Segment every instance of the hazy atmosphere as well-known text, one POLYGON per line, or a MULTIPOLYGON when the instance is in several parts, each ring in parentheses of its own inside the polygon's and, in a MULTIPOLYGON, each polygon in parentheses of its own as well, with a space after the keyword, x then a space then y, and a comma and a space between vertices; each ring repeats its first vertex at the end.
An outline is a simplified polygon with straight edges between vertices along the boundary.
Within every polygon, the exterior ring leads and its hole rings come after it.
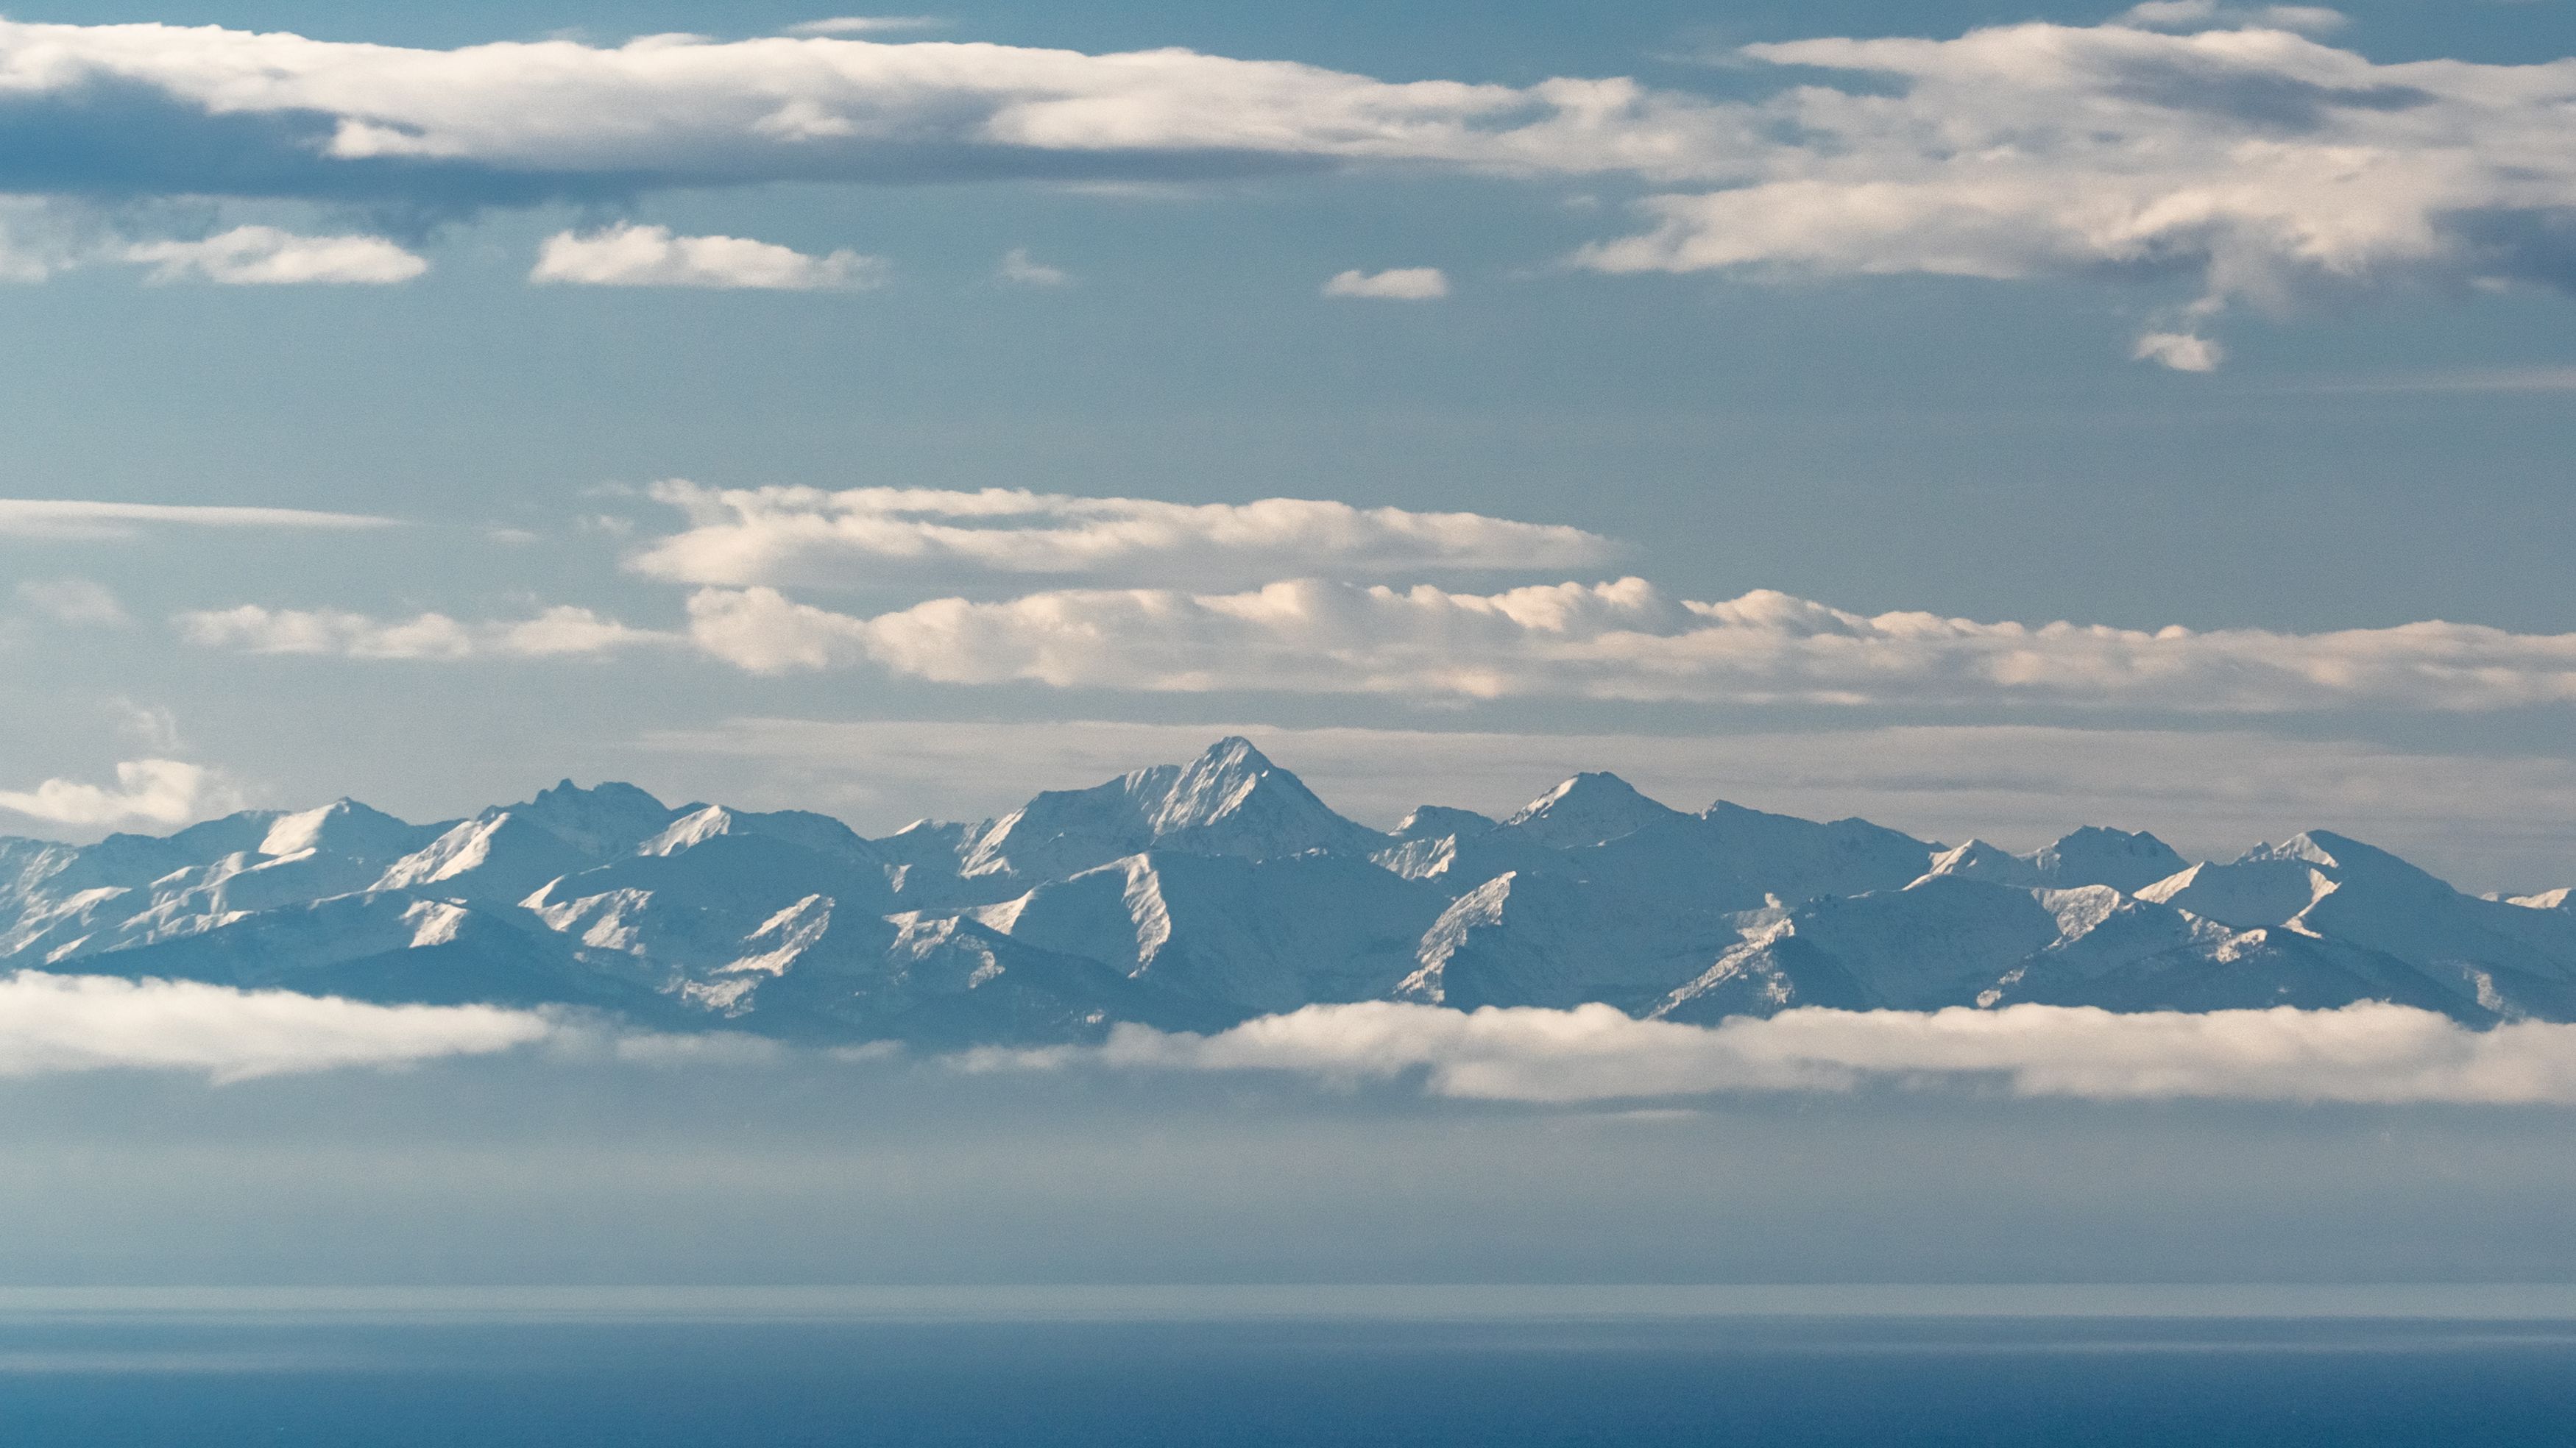
POLYGON ((841 17, 763 3, 61 3, 0 19, 0 820, 0 1288, 310 1284, 2541 1283, 2571 1281, 2576 1102, 2576 513, 2576 9, 2563 2, 2117 5, 981 4, 841 17))

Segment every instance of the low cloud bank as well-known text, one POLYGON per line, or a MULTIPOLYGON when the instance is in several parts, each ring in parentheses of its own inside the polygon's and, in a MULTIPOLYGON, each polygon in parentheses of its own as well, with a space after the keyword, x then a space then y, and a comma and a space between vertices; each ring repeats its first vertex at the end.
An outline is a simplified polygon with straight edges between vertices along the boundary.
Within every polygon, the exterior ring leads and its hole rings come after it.
MULTIPOLYGON (((1632 1018, 1611 1007, 1455 1009, 1368 1001, 1306 1008, 1203 1036, 1122 1024, 1102 1045, 975 1049, 944 1059, 951 1068, 984 1074, 1096 1069, 1157 1073, 1284 1072, 1337 1084, 1417 1078, 1431 1097, 1547 1105, 1744 1093, 1845 1092, 1879 1084, 1934 1089, 2001 1087, 2015 1097, 2114 1101, 2201 1099, 2299 1103, 2576 1105, 2576 1026, 2525 1021, 2478 1032, 2431 1012, 2373 1002, 2340 1009, 2131 1013, 2035 1005, 1929 1012, 1802 1010, 1704 1027, 1632 1018)), ((0 978, 0 1079, 120 1069, 200 1074, 217 1083, 354 1068, 382 1068, 542 1047, 558 1059, 684 1069, 768 1067, 802 1054, 768 1041, 725 1032, 681 1036, 626 1032, 563 1013, 484 1006, 380 1005, 280 991, 25 971, 0 978)), ((899 1048, 881 1045, 820 1054, 845 1066, 900 1057, 899 1048)))
POLYGON ((1989 1012, 1956 1007, 1932 1013, 1806 1009, 1703 1027, 1634 1019, 1604 1004, 1567 1010, 1486 1008, 1468 1014, 1430 1006, 1378 1002, 1310 1007, 1203 1037, 1122 1025, 1103 1047, 971 1052, 958 1063, 976 1072, 1084 1067, 1160 1071, 1285 1071, 1349 1083, 1419 1075, 1432 1096, 1552 1104, 1742 1092, 1849 1091, 1869 1084, 1956 1085, 1998 1080, 2015 1096, 2117 1101, 2196 1098, 2309 1103, 2576 1104, 2576 1026, 2525 1022, 2475 1032, 2435 1013, 2374 1002, 2340 1009, 2117 1014, 2098 1009, 2020 1005, 1989 1012))
POLYGON ((560 1028, 545 1015, 486 1006, 386 1006, 279 991, 245 991, 199 983, 20 972, 0 979, 0 1078, 117 1069, 199 1072, 218 1082, 369 1066, 396 1066, 447 1057, 488 1055, 544 1041, 560 1028))

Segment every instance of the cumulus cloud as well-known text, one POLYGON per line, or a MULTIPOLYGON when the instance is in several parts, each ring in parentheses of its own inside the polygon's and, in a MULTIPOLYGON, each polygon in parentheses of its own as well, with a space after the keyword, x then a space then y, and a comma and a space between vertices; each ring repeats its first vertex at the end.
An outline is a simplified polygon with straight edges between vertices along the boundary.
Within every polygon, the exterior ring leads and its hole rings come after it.
POLYGON ((343 611, 277 609, 245 604, 231 609, 185 612, 174 620, 184 638, 197 646, 271 655, 324 655, 359 659, 455 661, 478 658, 533 659, 603 653, 634 646, 668 642, 668 636, 632 628, 582 607, 556 606, 522 621, 464 622, 433 611, 394 621, 343 611))
POLYGON ((1060 268, 1036 261, 1026 247, 1017 247, 1006 252, 997 270, 997 276, 1004 282, 1015 285, 1042 288, 1063 287, 1071 281, 1070 275, 1060 268))
POLYGON ((2372 1002, 2339 1009, 2117 1014, 2097 1009, 2020 1005, 1989 1012, 1958 1007, 1930 1013, 1805 1009, 1700 1027, 1634 1019, 1605 1004, 1563 1010, 1488 1007, 1468 1014, 1431 1006, 1376 1002, 1321 1006, 1254 1020, 1215 1035, 1169 1034, 1122 1024, 1102 1047, 971 1051, 958 1060, 967 1070, 1056 1069, 1079 1064, 1160 1071, 1287 1071, 1349 1082, 1418 1076, 1431 1095, 1482 1100, 1571 1103, 1738 1092, 1847 1091, 1870 1084, 1951 1085, 1997 1082, 2017 1096, 2105 1100, 2228 1099, 2294 1102, 2576 1104, 2576 1026, 2524 1022, 2476 1032, 2433 1012, 2372 1002))
POLYGON ((149 758, 116 764, 117 784, 106 786, 58 778, 47 780, 29 790, 0 790, 0 810, 55 824, 82 827, 107 827, 138 824, 174 827, 239 807, 240 797, 218 772, 197 764, 169 758, 149 758))
POLYGON ((1439 299, 1448 296, 1449 286, 1445 274, 1437 267, 1391 269, 1373 273, 1347 269, 1330 278, 1321 290, 1329 297, 1417 301, 1439 299))
POLYGON ((155 525, 240 529, 317 530, 351 530, 394 526, 395 520, 372 516, 288 508, 150 504, 83 500, 0 498, 0 537, 101 540, 136 537, 144 527, 155 525))
POLYGON ((2576 635, 2533 635, 2441 622, 2316 634, 1977 621, 1910 612, 1863 616, 1768 590, 1717 603, 1672 598, 1641 578, 1538 586, 1482 594, 1296 579, 1230 595, 1159 589, 1061 589, 993 603, 946 597, 866 619, 828 612, 764 589, 701 591, 690 603, 695 638, 712 653, 763 673, 866 659, 899 674, 958 685, 1018 682, 1159 692, 1270 690, 1479 699, 1530 697, 1832 705, 2041 703, 2247 713, 2370 705, 2415 709, 2475 710, 2576 702, 2576 635))
POLYGON ((153 267, 151 280, 164 283, 195 279, 230 285, 345 284, 388 285, 412 280, 429 270, 428 261, 385 238, 365 235, 300 236, 272 226, 245 225, 199 241, 164 240, 128 245, 123 258, 153 267))
POLYGON ((692 526, 637 553, 630 564, 644 574, 671 581, 724 585, 850 582, 872 566, 902 564, 948 571, 964 566, 1004 573, 1107 573, 1200 577, 1258 572, 1378 573, 1415 568, 1504 569, 1576 566, 1606 560, 1618 550, 1609 540, 1571 527, 1528 523, 1470 513, 1429 513, 1310 499, 1274 498, 1241 504, 1192 504, 989 489, 977 492, 884 488, 831 491, 809 488, 712 489, 673 480, 654 486, 653 497, 686 513, 692 526))
POLYGON ((20 582, 13 591, 20 602, 57 622, 77 626, 117 627, 130 622, 124 607, 113 591, 90 579, 73 577, 51 580, 29 580, 20 582))
POLYGON ((882 284, 887 268, 883 259, 843 249, 818 257, 775 244, 729 236, 676 236, 666 227, 624 224, 588 234, 562 232, 546 240, 530 277, 532 282, 604 286, 815 291, 864 289, 882 284))
POLYGON ((198 1072, 220 1082, 357 1067, 394 1067, 443 1057, 489 1055, 536 1043, 555 1029, 545 1016, 485 1006, 384 1006, 277 991, 245 991, 198 983, 19 973, 0 979, 0 1076, 16 1077, 116 1069, 198 1072))

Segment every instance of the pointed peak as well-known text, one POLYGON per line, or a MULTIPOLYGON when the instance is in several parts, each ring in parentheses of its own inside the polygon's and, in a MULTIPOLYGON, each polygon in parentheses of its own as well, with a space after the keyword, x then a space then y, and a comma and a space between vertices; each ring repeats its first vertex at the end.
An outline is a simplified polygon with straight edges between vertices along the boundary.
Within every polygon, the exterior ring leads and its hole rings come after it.
POLYGON ((1618 775, 1604 771, 1578 772, 1540 796, 1503 822, 1508 825, 1520 824, 1545 812, 1567 804, 1585 804, 1615 800, 1653 802, 1618 775))
POLYGON ((1277 768, 1249 739, 1239 735, 1229 735, 1216 740, 1203 751, 1194 763, 1199 766, 1239 768, 1253 771, 1277 768))
POLYGON ((1504 827, 1522 831, 1542 844, 1559 849, 1600 844, 1635 832, 1661 819, 1681 817, 1679 813, 1641 793, 1619 776, 1605 772, 1584 772, 1571 777, 1504 821, 1504 827))

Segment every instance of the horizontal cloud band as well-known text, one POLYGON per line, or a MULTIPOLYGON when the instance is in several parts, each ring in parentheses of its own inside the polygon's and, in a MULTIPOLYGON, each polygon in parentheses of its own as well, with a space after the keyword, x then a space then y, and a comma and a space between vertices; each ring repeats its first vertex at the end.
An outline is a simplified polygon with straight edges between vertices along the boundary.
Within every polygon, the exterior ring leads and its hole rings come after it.
POLYGON ((2260 712, 2370 704, 2408 708, 2469 710, 2576 701, 2576 635, 2531 635, 2439 622, 2309 635, 1972 621, 1911 612, 1865 617, 1768 590, 1713 604, 1669 598, 1642 579, 1536 586, 1487 595, 1303 580, 1230 595, 1163 590, 1064 590, 986 604, 952 597, 865 619, 829 612, 764 589, 703 590, 690 600, 692 635, 703 649, 759 673, 868 661, 907 676, 963 685, 1016 682, 1157 692, 1284 689, 1355 694, 1861 704, 1990 702, 2000 698, 2082 705, 2130 704, 2209 712, 2260 712))
POLYGON ((1085 1066, 1154 1071, 1284 1071, 1349 1082, 1420 1076, 1430 1094, 1454 1098, 1560 1104, 1742 1092, 1847 1091, 1872 1083, 1959 1084, 1992 1079, 2017 1096, 2098 1100, 2226 1099, 2313 1103, 2576 1104, 2576 1026, 2523 1022, 2475 1032, 2435 1013, 2378 1003, 2335 1009, 2116 1014, 2097 1009, 2018 1005, 1995 1011, 1954 1008, 1931 1013, 1794 1010, 1769 1019, 1735 1018, 1709 1028, 1635 1019, 1603 1004, 1565 1010, 1486 1008, 1468 1014, 1429 1006, 1378 1002, 1310 1007, 1203 1037, 1122 1024, 1103 1046, 975 1051, 958 1059, 969 1071, 1048 1070, 1085 1066))

